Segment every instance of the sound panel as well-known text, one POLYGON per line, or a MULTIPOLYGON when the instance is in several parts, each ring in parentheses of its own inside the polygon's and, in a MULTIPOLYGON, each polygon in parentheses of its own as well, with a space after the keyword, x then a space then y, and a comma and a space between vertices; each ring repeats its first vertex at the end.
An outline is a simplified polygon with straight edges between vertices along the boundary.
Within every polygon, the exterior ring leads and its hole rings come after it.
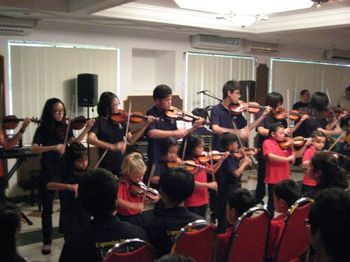
POLYGON ((98 75, 94 74, 79 74, 77 77, 77 88, 78 106, 81 107, 93 107, 97 105, 98 101, 98 75))
POLYGON ((247 97, 247 88, 248 86, 249 97, 249 101, 256 101, 256 97, 255 90, 256 90, 255 85, 255 81, 251 80, 247 80, 243 81, 239 81, 241 88, 241 100, 245 101, 246 103, 247 97))

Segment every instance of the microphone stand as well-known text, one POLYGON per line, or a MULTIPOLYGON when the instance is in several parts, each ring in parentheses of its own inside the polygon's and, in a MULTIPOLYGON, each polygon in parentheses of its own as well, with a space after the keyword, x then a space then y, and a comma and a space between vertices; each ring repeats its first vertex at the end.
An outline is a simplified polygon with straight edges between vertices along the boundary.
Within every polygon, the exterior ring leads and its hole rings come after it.
POLYGON ((202 94, 217 100, 221 102, 222 102, 222 99, 220 99, 215 96, 211 94, 206 93, 209 91, 203 91, 201 92, 202 94))

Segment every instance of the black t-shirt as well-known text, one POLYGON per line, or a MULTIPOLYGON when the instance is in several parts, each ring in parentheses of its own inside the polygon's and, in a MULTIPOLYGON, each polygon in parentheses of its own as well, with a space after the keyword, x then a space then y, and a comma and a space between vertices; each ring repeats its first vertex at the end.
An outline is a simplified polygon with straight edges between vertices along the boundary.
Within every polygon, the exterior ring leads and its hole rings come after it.
POLYGON ((240 184, 241 182, 241 177, 237 177, 233 175, 233 172, 239 168, 239 163, 241 162, 237 159, 233 157, 230 156, 225 159, 220 168, 218 172, 217 178, 218 188, 218 192, 226 192, 227 186, 231 184, 240 184))
POLYGON ((297 110, 302 109, 307 107, 309 103, 305 103, 300 101, 298 102, 297 102, 293 105, 292 109, 295 110, 297 110))
MULTIPOLYGON (((60 181, 61 174, 65 172, 64 167, 65 169, 65 156, 60 155, 57 151, 51 151, 45 152, 41 154, 41 161, 40 159, 41 167, 41 175, 44 183, 51 181, 60 181)), ((54 133, 50 132, 42 126, 39 126, 36 130, 33 140, 33 144, 37 144, 43 146, 50 146, 64 143, 64 133, 60 132, 54 133)), ((73 137, 73 133, 70 131, 68 138, 73 137)))
MULTIPOLYGON (((273 114, 270 113, 266 115, 266 116, 258 125, 256 129, 257 131, 258 129, 258 127, 262 127, 268 129, 274 124, 281 124, 285 129, 287 126, 287 122, 285 119, 279 120, 276 119, 273 114)), ((269 137, 258 134, 258 138, 257 147, 260 149, 262 149, 262 145, 264 141, 269 137)), ((261 112, 259 116, 258 114, 257 117, 258 117, 262 114, 261 112)))
POLYGON ((200 219, 205 219, 198 215, 191 212, 185 207, 174 207, 172 208, 166 209, 162 212, 160 216, 153 217, 147 225, 146 230, 149 241, 154 247, 159 257, 170 252, 171 248, 175 241, 175 239, 180 232, 181 228, 194 221, 200 219))
MULTIPOLYGON (((72 234, 76 232, 81 232, 87 229, 89 225, 90 220, 90 216, 81 202, 78 196, 76 197, 74 192, 67 190, 61 190, 60 193, 60 200, 61 207, 60 211, 59 232, 63 234, 68 235, 72 234)), ((67 167, 67 171, 62 176, 61 182, 68 184, 78 184, 80 176, 85 174, 79 174, 73 171, 71 167, 67 167)))
POLYGON ((319 117, 310 117, 310 118, 305 120, 301 125, 294 133, 293 135, 296 136, 302 136, 306 138, 312 137, 311 136, 312 132, 316 131, 318 128, 322 128, 325 129, 327 125, 327 121, 325 118, 319 117))
POLYGON ((120 221, 116 216, 111 216, 105 219, 96 219, 92 220, 88 230, 74 235, 65 242, 59 261, 62 262, 72 261, 77 262, 101 262, 106 252, 116 244, 126 239, 133 238, 138 238, 147 241, 146 235, 143 229, 125 222, 120 221))
MULTIPOLYGON (((98 117, 96 121, 94 126, 92 127, 90 132, 94 132, 98 139, 108 143, 114 144, 123 141, 126 129, 124 125, 113 122, 111 119, 104 117, 98 117)), ((122 151, 112 151, 108 150, 99 167, 104 168, 110 171, 114 174, 119 175, 121 172, 121 164, 123 157, 122 151)), ((99 148, 99 153, 100 157, 104 154, 105 149, 99 148)))
MULTIPOLYGON (((177 129, 177 125, 175 120, 170 118, 166 116, 165 111, 159 108, 154 106, 153 108, 148 111, 147 111, 146 115, 150 115, 156 117, 157 117, 162 120, 160 121, 155 121, 149 125, 146 132, 147 132, 154 129, 164 130, 168 131, 169 130, 175 130, 177 129)), ((147 163, 148 167, 151 167, 153 163, 159 161, 161 158, 160 150, 161 144, 162 139, 155 139, 148 137, 148 146, 147 151, 148 161, 147 163)))
MULTIPOLYGON (((242 114, 237 115, 233 115, 228 109, 224 107, 222 103, 212 107, 211 114, 211 124, 214 125, 214 124, 220 126, 220 127, 229 128, 233 129, 234 127, 232 121, 234 121, 238 129, 241 129, 247 126, 247 122, 245 118, 244 118, 242 114)), ((220 144, 219 141, 219 135, 213 133, 213 142, 212 140, 213 145, 213 149, 216 150, 223 151, 223 149, 220 144)))

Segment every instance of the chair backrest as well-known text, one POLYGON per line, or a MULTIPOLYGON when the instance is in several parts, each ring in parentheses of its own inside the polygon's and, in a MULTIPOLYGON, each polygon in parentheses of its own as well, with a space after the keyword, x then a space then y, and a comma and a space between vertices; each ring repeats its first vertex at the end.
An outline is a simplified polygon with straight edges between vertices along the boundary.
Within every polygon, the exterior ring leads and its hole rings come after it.
POLYGON ((259 262, 264 261, 267 247, 268 237, 271 217, 268 211, 264 208, 260 206, 257 206, 250 209, 246 212, 239 218, 235 228, 232 232, 228 245, 225 256, 225 260, 229 262, 233 261, 236 262, 259 262))
POLYGON ((107 252, 105 256, 103 262, 137 262, 141 261, 146 262, 154 262, 156 259, 156 255, 154 250, 152 246, 148 243, 144 241, 137 238, 132 239, 127 239, 116 245, 107 252))
POLYGON ((204 220, 197 220, 191 223, 190 223, 182 229, 173 246, 172 251, 186 256, 192 257, 195 261, 206 262, 210 262, 215 260, 215 253, 217 240, 216 231, 216 227, 204 220))
POLYGON ((308 198, 299 198, 288 211, 285 222, 280 241, 277 247, 275 256, 274 257, 274 261, 288 261, 292 259, 297 258, 305 254, 308 249, 309 245, 309 227, 306 225, 305 220, 308 216, 309 210, 313 201, 312 199, 308 198))

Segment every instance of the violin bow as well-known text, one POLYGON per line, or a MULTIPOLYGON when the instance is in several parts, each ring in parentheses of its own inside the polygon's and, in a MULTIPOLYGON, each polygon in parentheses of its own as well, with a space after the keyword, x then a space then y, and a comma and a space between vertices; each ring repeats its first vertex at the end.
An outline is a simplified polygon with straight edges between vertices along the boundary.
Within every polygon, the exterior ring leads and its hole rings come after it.
MULTIPOLYGON (((243 149, 243 143, 239 135, 237 133, 237 136, 238 142, 241 148, 243 149)), ((252 158, 248 158, 248 157, 244 150, 242 150, 242 152, 245 158, 247 158, 251 160, 250 166, 251 164, 255 164, 253 162, 253 159, 252 158)), ((237 126, 233 119, 232 118, 232 122, 234 129, 238 130, 240 129, 237 129, 237 126)))
MULTIPOLYGON (((212 156, 209 155, 210 163, 211 167, 213 170, 212 174, 211 172, 212 181, 215 182, 216 182, 216 180, 213 167, 214 167, 213 163, 213 159, 212 156)), ((211 147, 211 145, 208 146, 209 152, 212 152, 211 147)))
POLYGON ((69 132, 70 131, 71 121, 72 112, 75 105, 75 95, 72 96, 72 101, 70 109, 68 118, 68 122, 66 131, 64 141, 64 145, 67 145, 69 132))
POLYGON ((127 143, 127 137, 129 130, 130 123, 131 113, 131 103, 132 105, 131 101, 129 101, 128 116, 126 128, 124 139, 125 146, 127 143))
POLYGON ((342 133, 333 143, 326 152, 330 152, 333 148, 346 134, 347 133, 343 132, 342 133))

